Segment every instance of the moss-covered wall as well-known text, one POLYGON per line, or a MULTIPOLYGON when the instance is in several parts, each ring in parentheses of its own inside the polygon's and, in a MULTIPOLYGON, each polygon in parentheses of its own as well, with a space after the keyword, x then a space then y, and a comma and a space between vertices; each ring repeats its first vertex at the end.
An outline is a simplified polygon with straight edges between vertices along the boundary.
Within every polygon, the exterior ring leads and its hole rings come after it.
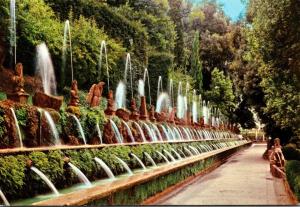
MULTIPOLYGON (((151 166, 151 164, 144 155, 143 152, 148 152, 152 157, 156 163, 160 163, 164 161, 155 151, 157 150, 161 152, 165 149, 172 153, 175 158, 177 156, 169 149, 173 148, 178 152, 188 145, 198 147, 202 146, 203 150, 205 145, 210 145, 211 143, 224 142, 228 146, 233 146, 238 142, 234 141, 220 141, 195 142, 189 143, 151 144, 147 144, 128 146, 113 146, 100 148, 87 149, 59 150, 54 150, 42 152, 40 151, 16 153, 12 155, 5 154, 0 157, 0 187, 9 200, 32 197, 45 192, 49 192, 49 188, 36 174, 26 167, 26 162, 28 159, 32 160, 34 166, 43 172, 54 184, 58 189, 65 188, 79 182, 78 178, 73 173, 64 162, 63 160, 65 156, 69 157, 72 163, 78 167, 91 181, 107 177, 105 173, 96 163, 93 158, 98 157, 102 159, 111 169, 115 175, 125 173, 125 169, 123 167, 114 157, 117 156, 127 162, 131 169, 141 168, 140 167, 136 160, 130 158, 128 153, 132 152, 138 156, 147 166, 151 166)), ((185 156, 189 156, 187 152, 185 156)))

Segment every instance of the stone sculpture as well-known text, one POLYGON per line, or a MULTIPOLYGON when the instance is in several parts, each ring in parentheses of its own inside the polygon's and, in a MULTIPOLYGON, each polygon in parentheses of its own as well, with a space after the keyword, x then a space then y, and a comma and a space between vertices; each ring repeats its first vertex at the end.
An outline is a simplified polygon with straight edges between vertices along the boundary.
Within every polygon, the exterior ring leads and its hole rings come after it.
POLYGON ((78 87, 77 82, 78 81, 74 80, 73 79, 70 93, 70 101, 68 105, 69 106, 75 106, 75 107, 79 105, 78 87))
POLYGON ((103 88, 105 84, 104 82, 100 82, 97 84, 93 84, 89 91, 87 98, 87 102, 89 103, 90 107, 95 107, 99 106, 103 90, 103 88))

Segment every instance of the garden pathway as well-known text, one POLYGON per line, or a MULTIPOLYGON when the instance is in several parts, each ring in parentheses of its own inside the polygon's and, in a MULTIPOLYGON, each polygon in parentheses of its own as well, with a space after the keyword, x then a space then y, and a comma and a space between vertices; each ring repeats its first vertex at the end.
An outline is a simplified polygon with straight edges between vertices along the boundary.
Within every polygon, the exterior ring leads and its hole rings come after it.
POLYGON ((220 204, 227 205, 275 205, 292 204, 281 180, 277 178, 272 177, 269 170, 269 162, 262 158, 262 154, 266 148, 266 144, 254 144, 249 148, 238 153, 233 156, 224 164, 207 175, 198 177, 185 186, 174 191, 167 196, 161 198, 153 204, 160 205, 160 204, 167 205, 216 205, 220 204))

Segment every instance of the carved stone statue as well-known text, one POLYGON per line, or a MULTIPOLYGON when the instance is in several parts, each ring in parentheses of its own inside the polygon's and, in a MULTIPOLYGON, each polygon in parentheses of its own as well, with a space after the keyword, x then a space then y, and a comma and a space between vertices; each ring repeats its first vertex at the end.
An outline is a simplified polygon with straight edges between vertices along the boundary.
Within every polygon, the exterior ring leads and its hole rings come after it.
POLYGON ((131 110, 130 119, 134 120, 138 120, 139 118, 139 112, 136 105, 135 99, 132 99, 131 102, 131 110))
POLYGON ((11 94, 7 94, 8 99, 18 102, 26 104, 29 94, 26 93, 24 89, 24 84, 23 69, 23 65, 20 63, 19 62, 16 66, 15 70, 15 74, 12 78, 13 88, 13 93, 11 94))
POLYGON ((115 104, 113 95, 113 91, 111 90, 109 90, 107 100, 107 107, 105 111, 105 114, 111 116, 111 115, 115 115, 115 104))
POLYGON ((103 86, 106 84, 104 82, 100 82, 97 84, 93 84, 89 91, 87 98, 87 102, 89 103, 90 107, 95 107, 99 106, 103 90, 103 86))
POLYGON ((68 105, 71 106, 77 106, 79 105, 79 101, 78 90, 77 80, 73 80, 72 83, 70 94, 70 101, 68 105))
POLYGON ((270 164, 271 173, 276 177, 281 177, 281 173, 278 172, 278 169, 284 172, 285 170, 285 159, 281 149, 280 140, 279 138, 275 138, 274 141, 274 146, 272 146, 270 158, 269 156, 270 164))

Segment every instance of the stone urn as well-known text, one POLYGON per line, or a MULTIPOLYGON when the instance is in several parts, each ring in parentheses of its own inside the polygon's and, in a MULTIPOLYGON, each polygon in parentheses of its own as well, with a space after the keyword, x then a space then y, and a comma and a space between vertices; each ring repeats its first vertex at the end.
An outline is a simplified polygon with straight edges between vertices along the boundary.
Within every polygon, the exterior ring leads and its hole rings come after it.
POLYGON ((34 94, 32 101, 33 99, 33 104, 38 107, 45 108, 51 108, 57 111, 59 111, 60 108, 63 102, 63 96, 56 96, 48 95, 39 91, 34 94))

